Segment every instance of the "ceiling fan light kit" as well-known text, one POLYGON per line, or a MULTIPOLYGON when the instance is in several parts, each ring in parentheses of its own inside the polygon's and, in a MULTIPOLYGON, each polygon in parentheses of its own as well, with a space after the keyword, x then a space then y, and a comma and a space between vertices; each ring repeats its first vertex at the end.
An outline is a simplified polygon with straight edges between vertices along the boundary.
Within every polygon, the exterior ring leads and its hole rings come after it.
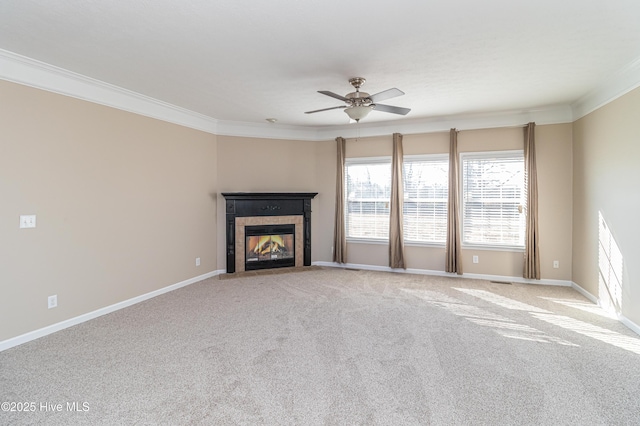
POLYGON ((373 106, 354 106, 352 107, 345 108, 344 112, 353 120, 357 122, 361 119, 366 117, 373 108, 373 106))
POLYGON ((360 88, 367 80, 361 77, 350 78, 349 83, 357 90, 344 96, 328 91, 319 91, 319 93, 344 101, 346 105, 327 108, 304 112, 307 114, 336 109, 344 109, 345 113, 353 120, 357 122, 364 118, 374 109, 384 112, 405 115, 410 112, 410 108, 405 108, 373 103, 379 101, 403 95, 405 93, 395 87, 373 95, 365 92, 360 92, 360 88))

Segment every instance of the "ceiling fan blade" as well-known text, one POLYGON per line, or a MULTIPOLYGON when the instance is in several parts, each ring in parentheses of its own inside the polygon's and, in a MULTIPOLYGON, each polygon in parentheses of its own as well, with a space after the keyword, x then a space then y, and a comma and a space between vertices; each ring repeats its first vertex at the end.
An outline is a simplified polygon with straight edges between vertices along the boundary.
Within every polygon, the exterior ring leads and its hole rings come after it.
POLYGON ((347 107, 345 106, 335 106, 337 107, 333 107, 321 109, 310 111, 305 112, 305 114, 309 114, 319 112, 331 110, 336 109, 343 109, 347 107))
POLYGON ((318 91, 318 93, 320 93, 346 102, 350 101, 348 99, 342 96, 332 92, 328 91, 318 91))
POLYGON ((404 92, 396 88, 392 88, 375 94, 368 97, 374 102, 380 101, 384 100, 403 95, 405 94, 404 92))
POLYGON ((375 110, 379 111, 392 113, 397 114, 404 115, 408 114, 411 110, 412 109, 380 104, 373 104, 375 110))

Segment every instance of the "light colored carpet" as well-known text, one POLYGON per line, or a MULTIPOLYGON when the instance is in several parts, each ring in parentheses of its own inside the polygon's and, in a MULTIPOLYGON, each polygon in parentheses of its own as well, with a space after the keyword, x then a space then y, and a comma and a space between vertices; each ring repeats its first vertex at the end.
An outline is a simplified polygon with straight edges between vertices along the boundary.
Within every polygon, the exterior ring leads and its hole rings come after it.
POLYGON ((491 283, 486 281, 322 268, 302 272, 209 279, 0 353, 0 402, 36 403, 36 412, 0 412, 0 424, 84 424, 409 425, 585 425, 640 424, 640 341, 637 335, 604 314, 571 288, 491 283), (62 404, 62 412, 43 411, 41 403, 62 404), (76 402, 76 408, 89 410, 68 412, 67 402, 76 402))

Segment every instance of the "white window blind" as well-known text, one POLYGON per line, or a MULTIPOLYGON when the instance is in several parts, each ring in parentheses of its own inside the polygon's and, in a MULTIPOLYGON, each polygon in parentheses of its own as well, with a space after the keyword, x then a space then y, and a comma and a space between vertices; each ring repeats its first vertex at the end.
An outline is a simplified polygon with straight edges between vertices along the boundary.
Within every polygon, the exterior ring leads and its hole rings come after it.
POLYGON ((389 213, 391 178, 391 162, 387 159, 383 161, 347 161, 345 165, 345 177, 346 199, 345 214, 346 234, 347 238, 388 240, 389 232, 389 213))
POLYGON ((511 247, 524 248, 525 220, 524 210, 525 204, 524 173, 524 160, 522 151, 499 153, 462 154, 463 206, 463 244, 511 247))
POLYGON ((404 232, 404 238, 405 242, 430 243, 445 243, 447 226, 448 180, 448 160, 446 156, 431 156, 420 158, 405 158, 403 166, 404 194, 403 222, 404 232))

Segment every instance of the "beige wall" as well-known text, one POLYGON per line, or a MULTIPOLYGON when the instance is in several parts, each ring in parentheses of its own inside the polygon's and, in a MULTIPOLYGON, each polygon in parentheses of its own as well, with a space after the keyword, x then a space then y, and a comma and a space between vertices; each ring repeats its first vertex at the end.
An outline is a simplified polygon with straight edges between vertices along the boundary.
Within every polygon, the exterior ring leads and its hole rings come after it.
MULTIPOLYGON (((218 172, 218 229, 225 230, 224 198, 220 193, 229 192, 319 192, 312 202, 312 261, 331 261, 331 253, 335 183, 335 163, 336 149, 335 141, 315 142, 218 136, 217 168, 218 172)), ((225 233, 219 231, 217 244, 218 258, 218 269, 226 270, 225 233)))
POLYGON ((336 178, 337 162, 337 143, 333 140, 329 141, 315 142, 315 148, 316 172, 315 189, 318 193, 315 202, 312 206, 313 210, 312 233, 312 261, 332 261, 333 257, 333 246, 335 211, 336 178))
POLYGON ((573 208, 573 281, 606 302, 609 298, 606 289, 599 285, 601 271, 599 267, 599 212, 606 222, 623 259, 621 270, 622 304, 618 310, 636 324, 640 324, 640 271, 638 266, 640 262, 640 227, 637 222, 640 209, 640 197, 638 187, 640 180, 640 133, 638 129, 638 113, 640 109, 640 88, 631 92, 575 122, 573 128, 574 137, 573 154, 574 167, 573 208))
MULTIPOLYGON (((538 168, 541 266, 541 274, 543 279, 571 280, 572 184, 572 129, 571 124, 536 126, 537 164, 538 168), (553 269, 553 260, 559 260, 560 268, 553 269)), ((522 276, 523 252, 517 252, 469 249, 462 249, 464 273, 510 276, 522 276), (472 264, 473 255, 479 256, 479 264, 472 264)), ((523 149, 523 129, 519 127, 481 130, 461 131, 458 135, 459 152, 495 151, 523 149)), ((448 153, 449 132, 428 134, 408 135, 403 137, 403 146, 405 155, 448 153)), ((405 249, 408 268, 441 271, 445 270, 445 256, 444 247, 423 247, 407 245, 405 249)), ((347 258, 349 263, 388 266, 388 245, 382 244, 348 243, 347 258)), ((386 156, 391 156, 392 140, 390 136, 347 141, 347 158, 386 156)))
POLYGON ((567 280, 572 280, 572 214, 573 210, 572 199, 573 171, 572 148, 572 126, 568 124, 556 125, 536 126, 536 143, 537 171, 539 191, 539 204, 538 208, 540 237, 539 246, 541 261, 541 272, 543 277, 548 279, 567 280), (559 263, 559 268, 553 269, 553 263, 556 259, 559 263))
POLYGON ((0 80, 0 237, 0 341, 101 308, 216 270, 216 189, 216 136, 130 113, 0 80), (18 229, 20 214, 37 214, 36 229, 18 229), (58 308, 47 310, 47 296, 58 295, 58 308), (195 257, 201 257, 201 267, 195 267, 195 257))

